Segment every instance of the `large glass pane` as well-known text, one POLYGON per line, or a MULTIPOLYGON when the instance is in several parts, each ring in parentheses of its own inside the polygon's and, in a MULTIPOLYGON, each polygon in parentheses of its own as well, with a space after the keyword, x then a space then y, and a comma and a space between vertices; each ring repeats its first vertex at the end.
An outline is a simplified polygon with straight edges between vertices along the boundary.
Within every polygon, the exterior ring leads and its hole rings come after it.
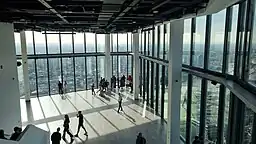
POLYGON ((118 65, 117 60, 117 56, 112 56, 112 65, 113 63, 112 68, 112 75, 117 77, 118 79, 118 74, 117 70, 118 66, 117 68, 118 65))
POLYGON ((194 137, 199 135, 200 116, 200 110, 201 94, 201 87, 202 79, 198 77, 194 76, 191 78, 193 79, 192 88, 192 96, 191 113, 191 142, 194 138, 194 137))
POLYGON ((144 47, 145 43, 144 42, 145 39, 144 34, 146 32, 142 32, 141 37, 141 43, 142 41, 141 46, 141 54, 144 54, 145 56, 144 47))
POLYGON ((165 42, 164 53, 164 59, 167 60, 168 60, 169 46, 169 42, 170 38, 169 40, 170 32, 170 23, 168 23, 164 26, 166 27, 165 37, 164 44, 165 42))
POLYGON ((105 50, 105 34, 97 34, 97 52, 104 52, 105 50))
POLYGON ((209 64, 208 68, 211 70, 215 71, 220 72, 222 71, 223 55, 224 41, 225 25, 226 13, 226 9, 223 10, 213 15, 212 16, 211 34, 211 38, 210 43, 211 41, 209 52, 209 64))
POLYGON ((164 118, 167 122, 168 114, 168 67, 164 66, 165 68, 165 74, 164 72, 165 76, 164 85, 165 89, 164 94, 164 118))
POLYGON ((104 62, 105 58, 104 56, 98 56, 97 59, 98 73, 98 80, 99 78, 98 82, 102 76, 103 79, 104 77, 104 64, 105 66, 104 62))
POLYGON ((69 92, 73 92, 74 90, 74 71, 73 58, 63 58, 62 60, 63 74, 63 78, 64 92, 68 93, 69 92), (66 87, 65 84, 65 83, 67 83, 66 87))
POLYGON ((153 36, 153 32, 151 29, 149 32, 149 46, 148 44, 149 48, 149 55, 152 56, 153 52, 154 54, 152 47, 153 36))
POLYGON ((206 22, 206 16, 200 16, 202 17, 197 17, 196 20, 196 30, 194 36, 194 48, 193 63, 192 65, 194 66, 203 68, 204 62, 204 55, 205 39, 206 22))
POLYGON ((180 132, 184 139, 185 137, 186 139, 186 125, 187 111, 186 113, 187 109, 187 98, 188 94, 187 92, 188 78, 188 74, 183 72, 182 73, 182 80, 181 95, 180 110, 180 132))
POLYGON ((38 96, 44 96, 49 94, 48 79, 47 64, 47 59, 37 59, 36 62, 37 67, 37 71, 38 87, 38 96))
POLYGON ((252 134, 253 128, 254 116, 255 114, 250 108, 246 107, 245 110, 244 125, 244 131, 243 144, 252 144, 252 134))
MULTIPOLYGON (((132 50, 132 33, 128 33, 128 51, 131 52, 132 50)), ((140 46, 139 45, 139 47, 140 47, 140 46)))
POLYGON ((74 52, 77 53, 84 53, 85 52, 84 49, 84 33, 78 33, 74 34, 74 52))
POLYGON ((49 61, 49 70, 50 68, 49 72, 50 86, 51 93, 50 91, 51 96, 52 95, 57 94, 59 93, 58 88, 58 83, 59 81, 62 82, 61 77, 61 63, 60 58, 51 58, 47 61, 49 61))
POLYGON ((30 92, 31 96, 35 96, 37 95, 36 82, 35 66, 35 60, 33 59, 28 59, 28 66, 29 82, 30 92))
POLYGON ((112 52, 117 52, 117 34, 112 34, 112 52))
POLYGON ((230 93, 229 89, 226 89, 225 102, 224 118, 224 135, 223 133, 224 139, 223 137, 224 144, 227 144, 228 138, 228 129, 229 117, 229 113, 230 99, 230 93))
POLYGON ((21 46, 20 33, 15 32, 14 34, 15 44, 16 51, 16 55, 21 55, 21 46))
MULTIPOLYGON (((48 53, 51 54, 59 54, 60 52, 60 45, 59 38, 59 34, 47 34, 47 39, 48 49, 48 53)), ((48 33, 55 33, 57 32, 53 32, 49 31, 48 33)))
POLYGON ((96 81, 97 83, 96 78, 96 57, 89 57, 85 58, 87 59, 86 63, 87 61, 87 89, 88 87, 89 89, 94 82, 95 87, 97 86, 96 81))
POLYGON ((185 64, 189 65, 190 63, 190 52, 191 36, 191 19, 187 19, 185 20, 184 21, 184 27, 183 42, 183 64, 185 64))
POLYGON ((158 34, 159 36, 158 30, 158 26, 155 26, 155 30, 154 39, 154 45, 155 43, 154 50, 154 57, 157 57, 158 49, 158 34))
POLYGON ((93 33, 86 33, 86 52, 89 53, 96 52, 95 43, 95 34, 93 33))
POLYGON ((61 34, 61 43, 62 53, 73 53, 72 38, 72 34, 61 34))
POLYGON ((118 62, 119 62, 118 67, 119 71, 118 69, 119 72, 119 75, 120 77, 124 75, 125 76, 127 76, 127 56, 118 56, 119 60, 118 62))
MULTIPOLYGON (((18 66, 17 69, 18 74, 19 88, 20 96, 24 96, 25 95, 24 86, 24 82, 23 71, 23 67, 22 66, 18 66)), ((17 60, 18 63, 18 61, 21 62, 21 60, 17 60)))
POLYGON ((42 34, 42 32, 36 32, 35 30, 34 34, 35 44, 35 48, 36 54, 46 54, 46 47, 45 34, 42 34))
POLYGON ((146 37, 145 42, 146 40, 146 46, 145 55, 148 55, 149 53, 149 31, 144 32, 146 33, 146 37))
POLYGON ((160 51, 160 57, 159 58, 163 59, 164 49, 163 44, 164 46, 164 25, 162 25, 164 24, 160 25, 160 45, 159 43, 160 47, 159 49, 160 51))
POLYGON ((118 34, 118 52, 126 52, 127 50, 127 34, 126 33, 124 34, 118 34))
POLYGON ((132 56, 130 54, 128 57, 128 75, 132 75, 132 70, 133 72, 132 65, 133 65, 132 56))
POLYGON ((219 84, 215 85, 212 84, 211 81, 208 81, 207 95, 206 100, 206 130, 205 128, 206 134, 206 139, 211 143, 213 143, 217 141, 217 132, 218 116, 219 98, 219 89, 220 85, 219 84))
POLYGON ((232 7, 232 15, 231 28, 231 32, 229 33, 230 35, 230 40, 228 60, 228 66, 227 73, 233 75, 234 73, 234 68, 235 56, 235 52, 236 38, 237 30, 238 14, 238 7, 240 6, 236 5, 232 7))
POLYGON ((86 90, 86 83, 85 68, 85 58, 83 57, 76 57, 75 60, 75 67, 76 83, 76 90, 78 91, 82 90, 86 90))
MULTIPOLYGON (((256 67, 256 14, 254 14, 253 22, 253 26, 251 27, 253 27, 252 36, 251 44, 249 58, 250 58, 249 65, 249 77, 248 82, 255 86, 256 84, 256 69, 255 71, 256 67)), ((255 7, 254 10, 256 9, 256 6, 253 7, 255 7)), ((256 5, 255 3, 254 5, 256 5)))
POLYGON ((30 54, 34 54, 33 38, 33 36, 32 31, 25 31, 26 41, 27 49, 27 53, 30 54))

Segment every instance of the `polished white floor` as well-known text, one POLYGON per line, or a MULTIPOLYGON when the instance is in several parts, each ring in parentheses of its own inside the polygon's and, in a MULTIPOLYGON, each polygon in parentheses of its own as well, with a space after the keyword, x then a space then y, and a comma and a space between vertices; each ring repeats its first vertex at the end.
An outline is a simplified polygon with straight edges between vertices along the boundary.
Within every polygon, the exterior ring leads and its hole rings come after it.
MULTIPOLYGON (((26 103, 24 99, 20 99, 21 107, 21 113, 23 125, 24 128, 28 124, 33 124, 40 128, 50 132, 51 133, 56 131, 57 127, 63 128, 63 116, 67 113, 70 117, 71 122, 70 125, 70 129, 73 134, 77 133, 77 128, 78 120, 76 116, 77 111, 81 111, 84 115, 85 121, 84 123, 89 135, 88 138, 84 135, 83 129, 80 129, 79 138, 76 138, 74 143, 80 143, 86 140, 109 134, 150 122, 161 118, 152 113, 146 110, 146 107, 135 104, 133 102, 131 99, 131 95, 127 92, 122 92, 124 113, 117 113, 118 103, 118 95, 113 93, 109 97, 107 94, 105 98, 98 96, 92 96, 90 91, 81 91, 69 93, 62 97, 59 95, 46 96, 37 98, 31 98, 31 103, 26 103)), ((69 142, 68 134, 66 137, 69 142)), ((63 140, 62 143, 66 143, 63 140)))

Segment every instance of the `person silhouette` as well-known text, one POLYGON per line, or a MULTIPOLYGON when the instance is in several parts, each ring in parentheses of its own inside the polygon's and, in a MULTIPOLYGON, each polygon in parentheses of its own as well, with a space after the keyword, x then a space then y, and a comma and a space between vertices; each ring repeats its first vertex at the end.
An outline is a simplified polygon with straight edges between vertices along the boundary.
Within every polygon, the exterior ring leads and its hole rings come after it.
POLYGON ((118 114, 120 110, 123 111, 122 104, 122 97, 120 93, 119 92, 119 97, 118 101, 119 105, 117 113, 118 111, 118 114))
POLYGON ((62 137, 65 141, 65 137, 66 133, 68 133, 70 137, 71 141, 70 143, 72 143, 74 141, 73 136, 70 132, 69 129, 69 122, 70 124, 69 116, 66 114, 64 117, 64 121, 63 128, 64 126, 63 135, 62 137))
POLYGON ((83 124, 84 118, 83 120, 83 116, 81 112, 82 111, 78 111, 77 118, 79 118, 78 128, 77 133, 75 136, 76 137, 78 137, 79 132, 81 127, 84 129, 85 133, 84 135, 88 136, 88 134, 83 124))
POLYGON ((56 132, 54 132, 51 136, 51 138, 52 144, 60 144, 61 139, 60 128, 58 127, 56 132))

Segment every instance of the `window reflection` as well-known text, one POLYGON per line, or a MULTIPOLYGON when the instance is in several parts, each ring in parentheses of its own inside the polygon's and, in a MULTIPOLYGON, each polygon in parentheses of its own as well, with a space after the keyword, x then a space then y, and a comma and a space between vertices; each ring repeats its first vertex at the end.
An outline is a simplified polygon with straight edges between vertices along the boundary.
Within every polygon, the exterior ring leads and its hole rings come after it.
POLYGON ((194 36, 194 48, 193 63, 192 65, 194 66, 203 68, 204 62, 204 53, 205 41, 205 37, 206 21, 206 16, 200 16, 202 17, 197 17, 196 20, 196 30, 194 36))
MULTIPOLYGON (((128 51, 131 52, 132 50, 132 33, 128 33, 128 51)), ((140 47, 140 46, 139 45, 139 47, 140 47)))
MULTIPOLYGON (((22 66, 18 66, 17 69, 18 74, 19 88, 20 96, 24 96, 25 95, 24 86, 24 82, 23 71, 23 67, 22 66)), ((21 60, 17 60, 17 62, 23 62, 21 60)))
POLYGON ((29 84, 30 92, 31 96, 35 96, 37 95, 36 80, 36 76, 35 69, 36 71, 35 66, 35 60, 33 59, 28 59, 28 66, 29 80, 29 84))
POLYGON ((185 64, 189 65, 190 63, 190 52, 191 36, 191 19, 187 19, 185 20, 184 21, 184 27, 183 42, 183 64, 185 64))
POLYGON ((112 52, 117 52, 117 34, 111 34, 112 38, 112 52))
POLYGON ((86 90, 86 82, 85 67, 85 58, 83 57, 76 57, 75 60, 75 67, 76 83, 76 90, 78 91, 82 90, 86 90))
POLYGON ((118 56, 119 60, 118 63, 119 61, 118 67, 119 71, 118 69, 119 73, 119 77, 124 76, 122 75, 127 76, 127 56, 118 56))
POLYGON ((97 83, 96 78, 96 57, 87 57, 86 60, 87 58, 86 62, 87 62, 86 66, 87 64, 87 89, 88 87, 89 89, 94 82, 95 87, 97 86, 96 81, 97 83))
POLYGON ((86 52, 89 53, 96 52, 95 43, 95 34, 93 33, 86 33, 86 52))
POLYGON ((251 144, 252 142, 252 134, 253 128, 254 116, 255 114, 250 108, 246 107, 245 110, 244 125, 244 133, 243 140, 243 144, 251 144))
POLYGON ((221 72, 222 70, 223 57, 224 39, 225 27, 226 9, 223 10, 213 15, 212 16, 211 35, 211 41, 209 52, 209 69, 214 71, 221 72))
POLYGON ((105 58, 102 56, 98 56, 97 59, 98 65, 97 63, 98 69, 98 79, 99 81, 101 77, 104 78, 105 77, 104 74, 104 64, 105 66, 104 62, 105 58))
POLYGON ((191 142, 194 138, 194 137, 199 135, 200 116, 200 110, 201 94, 201 87, 202 79, 198 77, 194 76, 191 78, 193 79, 192 88, 192 96, 191 113, 191 142))
POLYGON ((73 35, 74 37, 74 52, 77 53, 84 53, 85 52, 84 49, 84 33, 77 33, 73 35))
POLYGON ((63 85, 65 88, 67 93, 69 92, 73 92, 74 90, 74 71, 73 58, 64 58, 62 59, 63 75, 63 85), (67 82, 66 88, 65 86, 65 82, 67 82))
POLYGON ((72 38, 72 34, 61 34, 61 45, 62 53, 73 53, 72 38))
POLYGON ((59 37, 59 33, 58 35, 57 32, 53 32, 49 31, 49 32, 46 33, 56 33, 56 34, 47 34, 47 39, 48 49, 48 53, 51 54, 59 54, 60 52, 60 46, 59 37))
POLYGON ((27 49, 27 53, 30 54, 34 54, 33 38, 33 34, 32 31, 25 31, 26 41, 27 49))
POLYGON ((49 61, 49 71, 50 87, 50 93, 51 95, 58 94, 59 90, 58 92, 58 82, 61 81, 62 83, 61 70, 61 62, 60 58, 51 58, 47 61, 49 61))
POLYGON ((97 34, 97 52, 104 52, 105 51, 104 47, 105 49, 105 34, 97 34))
POLYGON ((21 55, 21 46, 20 33, 15 32, 14 34, 15 44, 16 51, 16 55, 21 55))
POLYGON ((41 32, 34 32, 35 46, 36 55, 37 54, 46 54, 46 47, 45 34, 44 34, 41 32))
POLYGON ((118 34, 118 52, 126 52, 127 50, 127 34, 126 33, 124 34, 118 34))
POLYGON ((37 59, 36 62, 37 67, 37 71, 38 87, 38 96, 42 96, 49 95, 48 79, 47 64, 47 59, 37 59))
POLYGON ((187 92, 188 78, 188 74, 183 72, 182 75, 182 81, 181 94, 180 109, 180 132, 184 139, 185 137, 186 139, 186 126, 187 110, 187 98, 188 94, 187 92))

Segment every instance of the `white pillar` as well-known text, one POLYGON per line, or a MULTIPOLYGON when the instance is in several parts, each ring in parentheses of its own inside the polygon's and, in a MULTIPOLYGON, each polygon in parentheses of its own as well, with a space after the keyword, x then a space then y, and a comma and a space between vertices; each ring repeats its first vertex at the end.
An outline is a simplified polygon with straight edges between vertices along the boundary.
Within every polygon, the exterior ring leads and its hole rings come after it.
POLYGON ((23 76, 24 80, 24 85, 25 99, 26 101, 30 101, 30 95, 29 80, 28 70, 27 53, 27 49, 26 40, 25 31, 22 31, 20 34, 21 45, 22 59, 23 76))
POLYGON ((168 43, 169 48, 168 59, 169 57, 168 72, 168 107, 167 138, 167 144, 176 144, 180 143, 180 103, 181 87, 181 83, 182 61, 182 54, 183 42, 183 38, 184 20, 176 20, 172 22, 170 22, 170 30, 169 32, 167 31, 169 35, 169 45, 168 43))
POLYGON ((139 89, 140 91, 139 86, 139 33, 134 33, 132 34, 133 42, 132 40, 133 44, 132 48, 133 56, 133 93, 135 101, 137 98, 138 100, 139 93, 139 89))
POLYGON ((5 130, 7 134, 13 131, 13 127, 17 126, 21 126, 20 96, 19 92, 18 79, 17 68, 17 64, 15 48, 14 31, 13 24, 0 22, 0 100, 0 128, 5 130))
POLYGON ((105 62, 104 71, 104 75, 105 79, 109 82, 111 82, 111 74, 112 64, 110 58, 110 34, 105 34, 105 60, 104 64, 105 62))

